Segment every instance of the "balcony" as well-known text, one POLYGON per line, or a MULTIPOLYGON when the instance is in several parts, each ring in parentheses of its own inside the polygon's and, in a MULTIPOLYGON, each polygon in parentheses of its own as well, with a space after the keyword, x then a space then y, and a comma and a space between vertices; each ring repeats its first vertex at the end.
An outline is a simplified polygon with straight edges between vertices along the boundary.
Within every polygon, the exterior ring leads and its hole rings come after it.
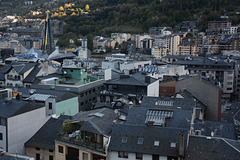
POLYGON ((104 147, 102 143, 98 143, 92 138, 90 138, 86 136, 84 137, 80 136, 80 134, 72 133, 74 134, 63 134, 65 135, 60 134, 57 138, 57 140, 70 144, 75 145, 86 148, 87 149, 89 149, 101 155, 106 155, 105 149, 106 147, 105 145, 104 147))
POLYGON ((17 77, 12 77, 11 76, 7 77, 8 80, 17 81, 21 80, 21 78, 17 77))

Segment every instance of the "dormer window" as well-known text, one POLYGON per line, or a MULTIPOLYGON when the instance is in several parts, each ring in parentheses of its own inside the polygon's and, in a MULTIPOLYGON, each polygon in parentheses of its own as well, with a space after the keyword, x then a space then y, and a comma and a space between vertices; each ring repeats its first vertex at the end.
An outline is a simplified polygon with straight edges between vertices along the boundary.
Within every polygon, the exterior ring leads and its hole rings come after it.
POLYGON ((176 148, 176 143, 171 143, 170 147, 172 148, 176 148))
POLYGON ((154 141, 154 146, 159 146, 159 141, 154 141))
POLYGON ((127 143, 128 138, 127 137, 123 137, 122 139, 122 143, 127 143))
POLYGON ((142 145, 144 140, 143 138, 138 138, 137 144, 142 145))

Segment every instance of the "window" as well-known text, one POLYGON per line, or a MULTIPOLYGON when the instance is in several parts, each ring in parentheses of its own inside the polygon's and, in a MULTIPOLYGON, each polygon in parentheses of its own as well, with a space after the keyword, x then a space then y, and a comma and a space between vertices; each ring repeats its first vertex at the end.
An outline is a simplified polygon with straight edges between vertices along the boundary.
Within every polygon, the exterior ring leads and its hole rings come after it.
POLYGON ((232 82, 227 82, 227 85, 232 85, 232 82))
POLYGON ((96 100, 96 97, 93 97, 93 100, 96 100))
POLYGON ((171 143, 170 147, 172 148, 176 148, 176 143, 171 143))
POLYGON ((95 91, 95 89, 93 89, 93 94, 95 91))
POLYGON ((227 90, 232 90, 232 88, 227 88, 227 90))
POLYGON ((141 144, 143 144, 143 140, 145 139, 141 138, 138 138, 137 144, 143 145, 141 144))
POLYGON ((85 105, 84 104, 84 102, 81 102, 81 106, 85 105))
POLYGON ((87 97, 88 93, 88 92, 85 93, 87 97))
POLYGON ((71 69, 70 72, 73 72, 73 69, 71 69))
POLYGON ((53 152, 53 150, 51 149, 49 149, 49 152, 53 152))
POLYGON ((89 94, 91 94, 91 90, 90 89, 89 94))
POLYGON ((154 141, 154 146, 159 146, 159 141, 154 141))
POLYGON ((88 102, 88 100, 86 100, 85 103, 86 105, 88 102))
POLYGON ((53 160, 53 156, 50 155, 49 158, 49 160, 53 160))
POLYGON ((123 137, 122 139, 122 143, 127 143, 127 137, 123 137))
POLYGON ((41 149, 37 147, 36 150, 40 150, 41 149))
POLYGON ((63 146, 58 146, 58 152, 63 154, 63 146))
POLYGON ((84 93, 81 93, 81 97, 85 96, 84 95, 84 93))
POLYGON ((87 153, 83 153, 83 160, 88 160, 88 154, 87 153))
POLYGON ((232 80, 233 77, 228 77, 228 80, 232 80))
POLYGON ((49 110, 52 110, 52 104, 53 103, 49 102, 49 110))
POLYGON ((228 71, 228 74, 232 74, 233 72, 232 71, 228 71))
POLYGON ((119 151, 118 153, 118 157, 121 158, 128 158, 128 152, 119 151))
POLYGON ((138 159, 142 160, 143 158, 143 154, 141 153, 136 153, 136 159, 138 159))
POLYGON ((40 154, 37 153, 36 156, 36 160, 40 160, 40 154))
POLYGON ((3 140, 3 135, 4 134, 0 133, 0 140, 3 140))

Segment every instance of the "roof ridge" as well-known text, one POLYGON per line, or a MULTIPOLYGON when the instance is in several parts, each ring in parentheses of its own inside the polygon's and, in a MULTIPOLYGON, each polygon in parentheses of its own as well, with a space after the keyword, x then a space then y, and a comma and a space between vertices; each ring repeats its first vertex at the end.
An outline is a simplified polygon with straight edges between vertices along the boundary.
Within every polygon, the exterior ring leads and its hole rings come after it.
POLYGON ((132 76, 134 79, 144 85, 146 84, 137 79, 133 76, 132 76))
POLYGON ((23 69, 24 67, 25 69, 26 64, 29 64, 27 63, 25 64, 23 64, 23 66, 19 72, 20 73, 23 69))
POLYGON ((231 147, 236 150, 236 151, 240 153, 240 150, 238 149, 234 146, 228 142, 223 138, 220 138, 231 147))
POLYGON ((101 129, 93 122, 92 123, 92 119, 88 121, 98 132, 103 133, 101 129))

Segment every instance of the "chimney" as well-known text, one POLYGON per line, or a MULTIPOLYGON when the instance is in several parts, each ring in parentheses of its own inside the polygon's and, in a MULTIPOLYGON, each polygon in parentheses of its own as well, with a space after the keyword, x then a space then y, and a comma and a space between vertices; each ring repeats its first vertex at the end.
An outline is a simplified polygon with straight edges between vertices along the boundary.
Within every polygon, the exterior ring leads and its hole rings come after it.
POLYGON ((18 92, 18 95, 16 97, 17 100, 21 100, 22 98, 22 92, 18 92))
POLYGON ((191 134, 193 134, 194 130, 194 122, 196 118, 196 108, 197 102, 195 98, 194 101, 194 105, 193 112, 191 120, 190 133, 191 134))
POLYGON ((150 76, 146 76, 145 78, 145 82, 150 84, 151 82, 151 77, 150 76))
POLYGON ((184 154, 184 134, 185 133, 181 132, 179 138, 179 154, 180 160, 183 160, 184 154))

